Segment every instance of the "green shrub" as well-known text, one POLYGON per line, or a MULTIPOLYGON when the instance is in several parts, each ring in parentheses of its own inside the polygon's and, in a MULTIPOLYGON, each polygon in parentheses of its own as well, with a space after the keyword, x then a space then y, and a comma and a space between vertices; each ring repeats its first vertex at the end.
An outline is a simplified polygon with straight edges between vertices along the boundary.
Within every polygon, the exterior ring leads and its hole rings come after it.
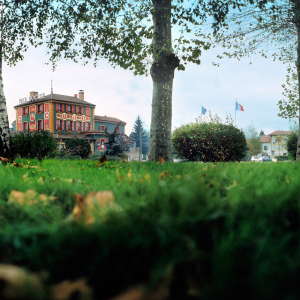
POLYGON ((56 147, 56 143, 52 136, 50 132, 44 131, 26 131, 22 132, 16 132, 12 140, 14 154, 19 156, 23 158, 38 158, 40 159, 49 156, 53 156, 55 152, 56 147))
POLYGON ((278 156, 274 157, 278 160, 276 161, 280 161, 289 160, 289 156, 285 155, 281 156, 278 156))
POLYGON ((69 156, 74 157, 87 158, 91 153, 91 147, 88 141, 86 140, 75 138, 73 138, 69 140, 66 140, 65 147, 66 145, 66 155, 69 156))
POLYGON ((290 157, 292 157, 295 161, 296 157, 297 143, 298 139, 298 135, 296 133, 292 133, 292 134, 287 135, 287 141, 286 143, 288 152, 289 152, 290 157))
POLYGON ((173 133, 173 143, 174 153, 179 157, 191 161, 215 162, 222 161, 226 162, 231 161, 240 161, 247 155, 247 145, 244 133, 227 120, 226 124, 223 124, 221 119, 216 115, 213 119, 210 114, 209 121, 198 118, 195 123, 187 124, 175 129, 173 133))

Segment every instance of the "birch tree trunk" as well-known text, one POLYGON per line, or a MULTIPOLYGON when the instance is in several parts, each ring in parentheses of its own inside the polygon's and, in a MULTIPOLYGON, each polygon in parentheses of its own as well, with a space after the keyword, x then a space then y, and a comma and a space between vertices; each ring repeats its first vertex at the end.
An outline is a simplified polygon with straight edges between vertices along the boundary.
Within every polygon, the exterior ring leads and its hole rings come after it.
POLYGON ((300 17, 299 13, 300 5, 299 0, 295 0, 294 2, 293 0, 294 6, 294 18, 297 31, 297 44, 298 42, 297 49, 297 58, 296 63, 298 79, 298 92, 299 110, 299 126, 298 137, 297 146, 296 157, 296 161, 300 160, 300 17))
POLYGON ((6 99, 5 99, 3 82, 2 73, 2 45, 0 41, 0 156, 3 157, 7 158, 11 158, 11 141, 9 129, 8 114, 7 115, 6 99))
POLYGON ((172 135, 171 131, 172 127, 172 96, 174 72, 179 65, 179 60, 173 52, 172 47, 171 24, 171 6, 172 0, 152 0, 153 4, 152 19, 153 17, 153 63, 150 71, 153 82, 152 107, 150 137, 149 160, 152 161, 158 161, 160 157, 167 161, 173 161, 172 156, 172 135))

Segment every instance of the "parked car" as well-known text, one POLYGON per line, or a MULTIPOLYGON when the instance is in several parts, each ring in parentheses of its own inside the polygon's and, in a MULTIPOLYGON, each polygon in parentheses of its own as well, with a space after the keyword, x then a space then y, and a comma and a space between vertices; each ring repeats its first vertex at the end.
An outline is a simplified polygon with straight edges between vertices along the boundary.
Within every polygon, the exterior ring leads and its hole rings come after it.
POLYGON ((251 161, 258 162, 268 162, 273 160, 265 153, 261 153, 256 156, 251 156, 251 161))

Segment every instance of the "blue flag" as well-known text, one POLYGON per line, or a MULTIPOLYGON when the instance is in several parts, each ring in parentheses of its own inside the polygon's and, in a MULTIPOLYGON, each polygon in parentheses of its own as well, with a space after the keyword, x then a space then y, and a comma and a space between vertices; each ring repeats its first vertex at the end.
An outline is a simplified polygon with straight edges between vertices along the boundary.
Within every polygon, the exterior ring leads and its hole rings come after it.
POLYGON ((205 114, 207 110, 202 106, 202 110, 201 114, 204 115, 205 115, 205 114))

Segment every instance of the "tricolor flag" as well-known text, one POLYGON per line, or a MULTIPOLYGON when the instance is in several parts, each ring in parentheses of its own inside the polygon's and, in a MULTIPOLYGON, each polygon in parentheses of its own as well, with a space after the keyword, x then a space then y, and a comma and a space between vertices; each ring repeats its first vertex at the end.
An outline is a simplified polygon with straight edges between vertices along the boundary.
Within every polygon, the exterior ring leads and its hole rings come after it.
POLYGON ((236 102, 236 110, 240 111, 244 111, 244 109, 242 105, 236 102))
POLYGON ((204 115, 205 115, 205 114, 207 110, 202 106, 202 109, 201 114, 204 115))

